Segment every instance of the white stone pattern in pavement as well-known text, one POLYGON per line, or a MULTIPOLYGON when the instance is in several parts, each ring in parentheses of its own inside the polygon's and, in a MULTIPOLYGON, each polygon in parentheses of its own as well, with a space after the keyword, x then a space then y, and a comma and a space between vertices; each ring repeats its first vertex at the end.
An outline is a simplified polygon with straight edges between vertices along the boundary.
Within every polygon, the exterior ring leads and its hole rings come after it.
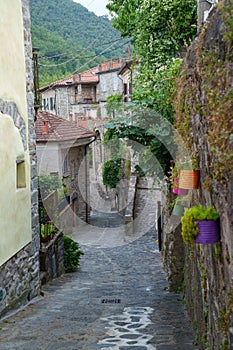
POLYGON ((98 345, 102 345, 99 349, 118 350, 122 348, 123 350, 132 349, 135 345, 135 349, 148 350, 156 350, 156 347, 147 343, 154 337, 142 331, 149 325, 152 324, 150 319, 150 315, 153 311, 153 309, 149 307, 126 307, 121 315, 117 315, 102 319, 103 321, 107 321, 110 325, 106 327, 108 330, 104 339, 98 342, 98 345))

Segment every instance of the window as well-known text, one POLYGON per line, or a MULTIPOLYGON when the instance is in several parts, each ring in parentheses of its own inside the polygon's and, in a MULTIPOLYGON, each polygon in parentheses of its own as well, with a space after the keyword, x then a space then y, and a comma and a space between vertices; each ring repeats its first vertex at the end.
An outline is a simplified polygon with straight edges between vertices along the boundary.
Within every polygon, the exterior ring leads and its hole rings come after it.
POLYGON ((118 77, 116 76, 114 76, 113 86, 113 90, 116 91, 118 88, 118 77))
POLYGON ((66 155, 63 163, 63 175, 67 174, 69 172, 68 165, 68 158, 66 155))
POLYGON ((50 110, 53 110, 54 109, 53 98, 54 97, 50 97, 50 110))
POLYGON ((102 78, 102 85, 101 83, 102 87, 102 91, 105 92, 106 92, 106 80, 102 78))
POLYGON ((44 97, 43 102, 43 110, 46 110, 46 99, 44 97))
POLYGON ((124 102, 127 102, 128 100, 128 84, 126 83, 124 83, 124 102))
POLYGON ((25 167, 25 163, 24 159, 17 159, 16 162, 16 184, 17 188, 25 188, 26 186, 26 182, 25 167))

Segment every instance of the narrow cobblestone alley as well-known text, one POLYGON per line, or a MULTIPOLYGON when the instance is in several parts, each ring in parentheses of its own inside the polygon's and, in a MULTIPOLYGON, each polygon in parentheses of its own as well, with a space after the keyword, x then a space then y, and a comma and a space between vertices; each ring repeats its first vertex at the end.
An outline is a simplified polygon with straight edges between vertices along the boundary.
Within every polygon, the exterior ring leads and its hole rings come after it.
MULTIPOLYGON (((160 254, 157 249, 155 231, 151 231, 128 244, 114 246, 110 248, 80 244, 85 254, 82 259, 80 268, 78 272, 66 275, 53 281, 43 288, 45 296, 10 317, 3 319, 0 323, 0 349, 19 350, 56 350, 60 349, 75 350, 107 349, 132 350, 193 350, 197 348, 193 345, 194 335, 187 319, 179 295, 170 293, 166 290, 167 284, 164 274, 161 269, 160 254)), ((121 219, 115 214, 111 214, 110 220, 102 219, 102 223, 94 215, 93 220, 99 223, 99 229, 106 233, 102 240, 108 240, 107 231, 111 240, 111 224, 116 229, 117 223, 121 225, 121 219)))

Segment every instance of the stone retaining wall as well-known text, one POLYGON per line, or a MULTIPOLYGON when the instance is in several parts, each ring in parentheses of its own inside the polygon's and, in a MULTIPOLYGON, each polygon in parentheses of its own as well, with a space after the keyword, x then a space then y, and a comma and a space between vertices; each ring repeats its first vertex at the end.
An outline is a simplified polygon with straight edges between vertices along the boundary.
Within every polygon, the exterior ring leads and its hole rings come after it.
MULTIPOLYGON (((233 130, 232 119, 232 96, 228 95, 232 88, 233 75, 232 62, 232 46, 230 51, 226 40, 232 35, 232 31, 223 37, 223 31, 232 21, 227 5, 232 7, 232 3, 223 2, 224 6, 212 11, 205 26, 198 37, 190 48, 184 62, 181 78, 181 84, 177 84, 182 102, 183 110, 189 110, 189 119, 185 122, 190 124, 189 133, 191 152, 197 156, 200 170, 200 180, 199 189, 191 191, 190 204, 194 205, 215 206, 220 216, 220 232, 221 240, 218 244, 208 245, 197 244, 193 245, 185 245, 180 242, 181 237, 179 225, 173 231, 165 221, 166 228, 163 232, 163 251, 164 263, 172 289, 182 287, 185 297, 186 306, 195 329, 199 349, 224 350, 233 350, 233 220, 233 196, 232 185, 233 181, 232 166, 232 147, 228 141, 227 131, 233 130), (220 147, 225 139, 224 149, 230 159, 223 162, 219 155, 224 150, 220 147), (218 67, 209 68, 217 58, 218 67), (217 150, 210 144, 219 141, 217 150), (216 97, 215 102, 210 106, 210 102, 214 95, 216 97), (221 172, 221 166, 224 170, 228 165, 229 171, 221 172), (208 138, 211 134, 212 127, 213 129, 212 139, 208 138), (228 107, 231 112, 225 113, 228 107), (181 97, 185 95, 185 103, 181 97), (219 100, 222 105, 219 109, 219 100), (182 271, 182 262, 185 267, 182 271), (226 13, 221 12, 226 8, 226 13), (226 22, 222 23, 225 17, 226 22)), ((183 113, 184 120, 188 117, 183 113)))
POLYGON ((45 285, 48 281, 61 275, 64 273, 64 243, 63 234, 62 232, 58 232, 50 242, 46 243, 42 243, 42 245, 40 251, 40 259, 41 283, 45 285))

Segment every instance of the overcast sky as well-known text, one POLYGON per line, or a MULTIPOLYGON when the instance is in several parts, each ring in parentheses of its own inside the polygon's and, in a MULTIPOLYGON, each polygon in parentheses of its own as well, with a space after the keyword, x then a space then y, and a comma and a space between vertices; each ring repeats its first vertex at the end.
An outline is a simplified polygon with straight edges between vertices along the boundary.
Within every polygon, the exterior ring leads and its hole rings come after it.
POLYGON ((96 15, 100 16, 108 14, 108 12, 105 6, 108 2, 108 0, 74 0, 74 1, 79 3, 85 7, 90 11, 94 12, 96 15))

